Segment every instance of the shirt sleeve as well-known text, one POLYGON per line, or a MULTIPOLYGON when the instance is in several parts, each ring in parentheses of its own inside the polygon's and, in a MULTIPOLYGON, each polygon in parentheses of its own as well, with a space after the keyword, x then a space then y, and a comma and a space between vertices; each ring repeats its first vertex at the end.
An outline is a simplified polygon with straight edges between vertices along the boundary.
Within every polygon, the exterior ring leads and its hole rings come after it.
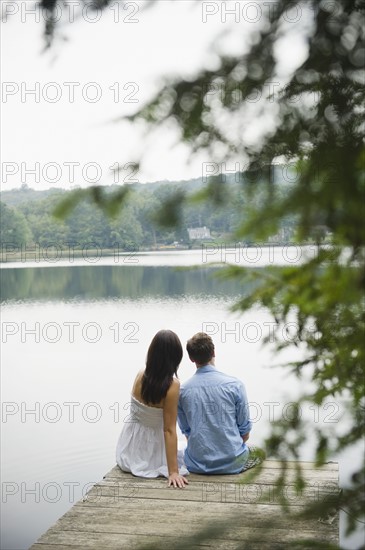
POLYGON ((191 431, 191 429, 188 423, 184 410, 183 411, 181 396, 178 403, 178 424, 181 431, 184 435, 189 436, 191 431))
POLYGON ((236 405, 236 420, 238 427, 240 435, 242 436, 250 432, 252 427, 252 423, 250 419, 248 402, 245 388, 243 383, 239 383, 237 387, 236 405))

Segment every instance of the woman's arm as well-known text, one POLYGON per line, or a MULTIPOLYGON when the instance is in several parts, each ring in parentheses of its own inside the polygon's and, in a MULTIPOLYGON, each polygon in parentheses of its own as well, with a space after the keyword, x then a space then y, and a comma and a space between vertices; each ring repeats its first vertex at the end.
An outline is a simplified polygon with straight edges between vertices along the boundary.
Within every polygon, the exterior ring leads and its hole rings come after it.
POLYGON ((164 434, 168 472, 168 485, 171 486, 183 488, 185 484, 188 484, 187 479, 179 474, 177 456, 177 437, 176 430, 177 412, 179 396, 179 384, 178 380, 174 379, 167 393, 164 404, 163 410, 164 430, 164 434))

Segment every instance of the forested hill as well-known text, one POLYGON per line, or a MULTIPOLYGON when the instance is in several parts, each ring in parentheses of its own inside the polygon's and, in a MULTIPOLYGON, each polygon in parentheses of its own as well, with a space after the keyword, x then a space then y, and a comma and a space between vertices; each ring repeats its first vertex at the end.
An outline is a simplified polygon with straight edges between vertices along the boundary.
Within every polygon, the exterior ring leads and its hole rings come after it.
MULTIPOLYGON (((62 221, 55 219, 52 214, 55 206, 71 192, 60 188, 37 191, 25 185, 9 191, 4 191, 0 194, 1 206, 1 242, 18 246, 22 243, 38 243, 43 246, 53 243, 60 244, 70 242, 77 243, 81 247, 92 242, 103 248, 113 248, 117 242, 121 249, 151 247, 176 243, 186 246, 191 245, 187 229, 206 226, 214 239, 229 239, 237 224, 242 223, 243 209, 247 202, 246 184, 250 181, 248 174, 230 173, 220 178, 219 188, 224 190, 224 200, 218 205, 215 201, 205 200, 197 204, 184 205, 181 212, 181 223, 179 228, 174 230, 158 227, 154 221, 154 215, 163 202, 177 190, 193 194, 206 186, 206 178, 201 177, 186 181, 174 182, 162 181, 144 184, 130 184, 130 193, 118 216, 114 218, 108 218, 90 201, 83 201, 62 221)), ((288 182, 283 178, 276 178, 283 193, 288 182)), ((105 192, 112 192, 118 189, 119 185, 104 187, 105 192)), ((260 201, 259 189, 252 200, 260 201)))
MULTIPOLYGON (((26 185, 22 185, 21 187, 6 191, 0 192, 0 200, 9 206, 18 206, 23 203, 31 201, 39 201, 51 196, 54 195, 60 196, 62 194, 66 194, 68 190, 56 187, 44 190, 36 190, 31 188, 26 185)), ((131 185, 135 190, 145 190, 147 189, 152 190, 163 185, 182 185, 189 190, 197 190, 203 186, 202 178, 197 178, 192 180, 173 182, 167 180, 148 183, 135 183, 131 185)), ((105 186, 105 191, 112 191, 119 185, 111 185, 109 186, 105 186)), ((227 176, 227 181, 231 182, 233 177, 229 176, 229 181, 227 176)))

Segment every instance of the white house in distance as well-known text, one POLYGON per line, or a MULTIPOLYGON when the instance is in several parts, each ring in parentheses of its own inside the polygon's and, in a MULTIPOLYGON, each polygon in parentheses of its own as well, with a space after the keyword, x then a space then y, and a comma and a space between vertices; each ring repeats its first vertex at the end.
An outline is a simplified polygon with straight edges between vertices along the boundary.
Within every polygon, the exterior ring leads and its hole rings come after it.
POLYGON ((212 239, 210 232, 210 229, 205 226, 204 227, 188 228, 187 230, 189 235, 189 239, 192 240, 212 239))

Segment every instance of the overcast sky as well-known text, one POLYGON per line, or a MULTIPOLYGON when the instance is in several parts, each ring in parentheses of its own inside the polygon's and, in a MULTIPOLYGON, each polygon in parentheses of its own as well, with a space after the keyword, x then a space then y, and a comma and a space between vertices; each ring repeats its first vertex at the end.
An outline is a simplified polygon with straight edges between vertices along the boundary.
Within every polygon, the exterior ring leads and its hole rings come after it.
MULTIPOLYGON (((116 118, 134 111, 152 96, 163 76, 174 74, 190 78, 202 65, 213 69, 217 66, 217 56, 214 52, 219 34, 223 32, 227 35, 222 43, 227 53, 244 52, 247 36, 262 24, 260 2, 240 2, 237 13, 222 14, 222 2, 169 1, 163 0, 151 9, 143 10, 143 2, 128 2, 126 8, 115 2, 102 13, 96 14, 88 10, 70 24, 61 24, 58 38, 50 50, 42 54, 44 20, 27 11, 32 7, 32 2, 2 2, 2 189, 7 190, 25 184, 37 189, 56 187, 71 188, 76 185, 113 183, 113 172, 109 169, 119 163, 123 168, 116 182, 170 180, 186 179, 202 175, 202 163, 207 160, 202 156, 192 159, 187 147, 176 143, 176 136, 165 131, 149 140, 143 135, 139 126, 111 122, 116 118), (133 173, 133 164, 143 154, 143 162, 138 173, 133 173), (17 12, 10 16, 6 14, 12 11, 17 12)), ((303 25, 303 14, 288 12, 289 37, 278 48, 283 76, 305 59, 306 47, 298 32, 298 26, 303 25)), ((247 129, 245 136, 248 140, 255 138, 270 119, 247 129)), ((61 14, 66 21, 73 18, 71 8, 61 14)), ((226 2, 227 8, 236 9, 237 2, 226 2)), ((75 16, 81 2, 74 0, 75 16)))

